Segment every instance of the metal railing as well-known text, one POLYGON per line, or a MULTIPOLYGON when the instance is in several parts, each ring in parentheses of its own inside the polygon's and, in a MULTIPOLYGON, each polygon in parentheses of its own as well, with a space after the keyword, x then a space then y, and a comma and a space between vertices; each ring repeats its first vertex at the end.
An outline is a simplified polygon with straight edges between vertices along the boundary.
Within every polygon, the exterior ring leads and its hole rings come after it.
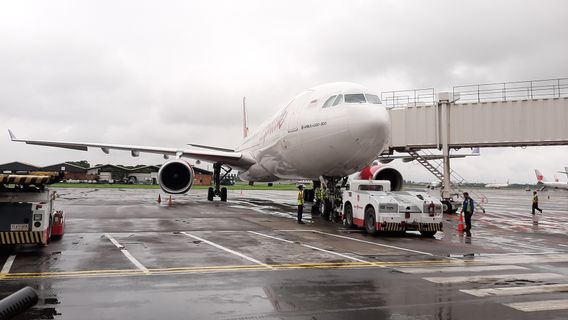
POLYGON ((436 101, 435 89, 431 88, 425 88, 423 89, 404 90, 394 91, 387 91, 381 93, 381 101, 385 104, 387 108, 403 107, 412 106, 417 106, 434 105, 436 101))
POLYGON ((471 85, 454 86, 452 91, 454 99, 460 97, 455 103, 475 103, 497 101, 529 100, 534 99, 553 98, 568 97, 568 78, 560 78, 558 79, 534 80, 498 83, 494 83, 471 85))

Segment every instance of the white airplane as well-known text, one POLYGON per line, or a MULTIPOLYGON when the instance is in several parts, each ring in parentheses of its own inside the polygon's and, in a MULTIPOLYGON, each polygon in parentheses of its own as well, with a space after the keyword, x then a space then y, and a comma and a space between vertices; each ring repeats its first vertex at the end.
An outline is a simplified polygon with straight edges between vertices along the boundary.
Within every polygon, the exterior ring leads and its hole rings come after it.
POLYGON ((490 183, 485 185, 484 187, 487 188, 499 189, 500 188, 505 188, 509 186, 509 180, 507 180, 507 182, 503 184, 504 183, 490 183))
POLYGON ((539 170, 535 169, 535 173, 537 178, 537 184, 542 186, 543 188, 566 189, 568 190, 568 183, 566 182, 561 182, 556 178, 554 182, 551 182, 547 181, 539 170))
POLYGON ((229 149, 190 144, 191 149, 108 144, 104 143, 54 141, 23 139, 19 139, 9 130, 11 140, 29 144, 72 149, 86 151, 90 148, 99 148, 108 155, 111 149, 130 151, 133 158, 142 153, 162 154, 166 160, 170 156, 176 157, 165 162, 159 170, 158 181, 162 189, 168 193, 178 194, 187 192, 192 186, 194 174, 192 167, 183 158, 190 158, 214 163, 214 187, 209 188, 208 197, 210 201, 217 195, 225 202, 227 198, 227 189, 220 187, 220 181, 233 168, 238 169, 240 178, 246 181, 269 182, 281 179, 301 179, 317 181, 323 180, 328 186, 335 186, 340 179, 360 170, 372 162, 387 147, 390 136, 390 121, 389 114, 377 95, 361 85, 350 83, 331 83, 309 89, 296 96, 269 121, 264 124, 255 134, 248 136, 248 128, 246 124, 246 111, 243 104, 245 116, 243 123, 244 142, 234 149, 229 149))

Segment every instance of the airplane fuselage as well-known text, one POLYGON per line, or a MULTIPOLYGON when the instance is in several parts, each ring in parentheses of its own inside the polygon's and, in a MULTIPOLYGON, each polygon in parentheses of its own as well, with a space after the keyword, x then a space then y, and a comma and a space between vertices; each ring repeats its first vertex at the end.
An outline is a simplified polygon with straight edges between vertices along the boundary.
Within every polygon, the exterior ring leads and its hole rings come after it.
POLYGON ((294 98, 269 121, 262 126, 256 133, 249 137, 236 150, 256 162, 251 167, 241 169, 240 179, 251 181, 273 181, 281 179, 317 179, 321 176, 347 176, 361 169, 375 159, 388 144, 390 136, 390 119, 386 108, 375 100, 376 95, 360 85, 349 83, 332 83, 307 90, 294 98))

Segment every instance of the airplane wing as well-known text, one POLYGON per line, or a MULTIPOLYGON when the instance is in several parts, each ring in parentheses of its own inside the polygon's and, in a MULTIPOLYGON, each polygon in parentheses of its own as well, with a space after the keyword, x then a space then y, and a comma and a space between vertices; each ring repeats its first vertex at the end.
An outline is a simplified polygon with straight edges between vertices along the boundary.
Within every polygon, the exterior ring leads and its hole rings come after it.
POLYGON ((230 151, 214 150, 177 149, 173 148, 150 147, 146 146, 123 145, 83 142, 51 141, 42 140, 20 139, 16 138, 12 131, 8 130, 10 135, 11 141, 19 142, 23 142, 27 144, 63 148, 77 150, 86 151, 90 148, 100 148, 103 152, 107 154, 112 150, 118 150, 129 151, 133 157, 139 156, 139 153, 145 153, 162 154, 166 160, 170 156, 183 157, 235 166, 243 168, 247 168, 255 163, 254 160, 239 152, 230 151))

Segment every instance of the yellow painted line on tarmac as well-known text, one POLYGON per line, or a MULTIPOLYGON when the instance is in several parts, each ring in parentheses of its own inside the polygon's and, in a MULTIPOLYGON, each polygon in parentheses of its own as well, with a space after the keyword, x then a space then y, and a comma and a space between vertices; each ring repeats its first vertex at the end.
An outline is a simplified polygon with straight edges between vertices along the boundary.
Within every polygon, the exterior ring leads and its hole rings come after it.
POLYGON ((166 275, 177 274, 189 274, 202 273, 260 271, 276 271, 308 269, 345 269, 368 268, 400 267, 422 265, 455 265, 455 260, 424 260, 422 261, 371 262, 373 263, 351 262, 332 262, 310 263, 286 264, 271 264, 269 269, 264 265, 232 265, 188 267, 164 268, 148 269, 148 273, 137 269, 97 270, 92 270, 61 272, 42 272, 10 273, 0 275, 0 281, 46 278, 81 278, 104 277, 148 276, 166 275))

